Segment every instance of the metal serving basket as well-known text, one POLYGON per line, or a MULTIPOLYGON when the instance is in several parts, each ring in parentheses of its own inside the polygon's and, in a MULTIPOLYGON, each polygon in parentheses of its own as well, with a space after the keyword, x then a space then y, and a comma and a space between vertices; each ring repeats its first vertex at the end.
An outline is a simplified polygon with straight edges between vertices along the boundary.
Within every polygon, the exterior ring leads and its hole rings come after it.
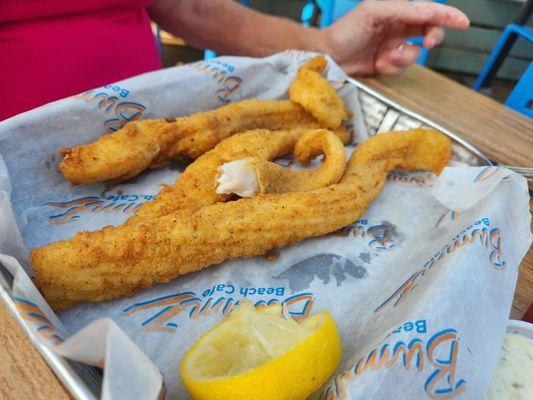
MULTIPOLYGON (((452 132, 425 117, 414 112, 389 99, 356 80, 349 78, 348 82, 358 88, 359 101, 363 110, 364 120, 368 133, 371 135, 392 130, 402 130, 420 127, 425 127, 439 131, 446 135, 452 140, 453 160, 473 166, 490 166, 495 164, 479 150, 468 142, 452 132)), ((94 400, 100 397, 103 378, 102 371, 98 368, 72 361, 56 354, 40 342, 17 310, 12 295, 12 286, 14 278, 0 262, 0 298, 4 301, 16 320, 62 382, 77 400, 94 400)))
POLYGON ((461 137, 427 118, 408 109, 382 95, 364 84, 352 78, 348 78, 349 82, 357 87, 359 99, 363 113, 364 120, 368 133, 371 135, 394 130, 405 130, 419 127, 423 127, 441 132, 447 136, 452 140, 452 160, 473 166, 490 166, 495 164, 477 148, 461 137))

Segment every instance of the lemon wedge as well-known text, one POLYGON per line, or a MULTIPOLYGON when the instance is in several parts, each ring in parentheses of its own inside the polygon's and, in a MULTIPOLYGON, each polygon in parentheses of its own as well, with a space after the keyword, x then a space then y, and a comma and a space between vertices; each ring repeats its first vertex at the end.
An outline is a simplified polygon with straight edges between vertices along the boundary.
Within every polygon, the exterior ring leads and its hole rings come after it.
POLYGON ((282 308, 279 304, 257 309, 250 302, 243 302, 236 307, 230 317, 207 332, 187 352, 180 364, 180 372, 185 386, 195 400, 303 400, 320 387, 334 372, 341 358, 341 344, 337 329, 329 312, 323 312, 297 322, 290 318, 284 318, 282 308))

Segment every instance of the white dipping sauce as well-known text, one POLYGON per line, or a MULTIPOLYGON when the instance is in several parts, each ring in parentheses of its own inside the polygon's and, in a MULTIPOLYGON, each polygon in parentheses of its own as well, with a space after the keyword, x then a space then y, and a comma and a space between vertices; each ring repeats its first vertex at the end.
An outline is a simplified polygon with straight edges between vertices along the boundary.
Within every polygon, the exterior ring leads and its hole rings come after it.
POLYGON ((528 338, 519 334, 509 333, 505 335, 500 355, 493 379, 489 387, 488 396, 488 400, 529 400, 533 399, 533 339, 528 338))

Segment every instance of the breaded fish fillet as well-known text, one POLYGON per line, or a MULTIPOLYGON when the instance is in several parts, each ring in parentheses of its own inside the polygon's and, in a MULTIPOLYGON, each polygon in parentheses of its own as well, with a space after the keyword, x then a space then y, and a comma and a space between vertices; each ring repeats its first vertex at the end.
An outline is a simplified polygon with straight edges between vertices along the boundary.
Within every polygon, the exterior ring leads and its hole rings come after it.
POLYGON ((282 130, 296 128, 321 128, 320 124, 300 106, 288 100, 260 100, 252 99, 226 105, 211 111, 202 112, 181 118, 132 121, 116 132, 103 136, 94 142, 71 149, 62 149, 61 154, 65 156, 58 167, 65 178, 76 184, 111 180, 122 181, 137 175, 147 168, 158 168, 172 159, 183 157, 196 158, 212 148, 222 140, 236 133, 254 129, 282 130))
POLYGON ((218 179, 217 193, 234 193, 242 197, 251 197, 257 194, 297 192, 301 192, 315 189, 339 182, 344 172, 346 160, 346 154, 342 141, 331 132, 326 130, 309 130, 297 142, 293 152, 296 158, 304 165, 308 164, 313 158, 320 154, 324 154, 324 161, 319 167, 306 170, 292 170, 266 160, 255 157, 250 157, 229 162, 224 164, 219 168, 222 173, 218 179))
POLYGON ((99 231, 78 233, 75 237, 32 250, 30 257, 35 273, 37 285, 51 305, 57 309, 67 307, 78 301, 101 301, 129 295, 160 282, 167 282, 176 277, 231 259, 262 254, 272 248, 280 248, 307 238, 323 235, 337 230, 360 218, 384 185, 388 172, 395 168, 427 170, 439 173, 450 158, 450 142, 443 134, 419 129, 417 130, 377 135, 358 147, 350 159, 341 182, 327 187, 304 192, 258 195, 254 197, 230 202, 218 203, 202 207, 193 212, 182 210, 135 224, 104 228, 99 231))
MULTIPOLYGON (((328 82, 316 72, 324 69, 327 64, 325 57, 319 56, 307 62, 299 69, 314 73, 309 77, 305 74, 298 73, 290 100, 265 100, 251 99, 229 104, 214 110, 198 113, 175 119, 161 119, 132 121, 116 132, 106 135, 91 143, 59 151, 64 157, 59 166, 60 171, 66 179, 76 184, 104 181, 120 182, 132 178, 148 168, 158 168, 172 160, 185 157, 196 158, 203 154, 224 139, 236 133, 254 129, 285 130, 299 128, 327 128, 342 131, 337 120, 346 118, 342 100, 328 82)), ((345 132, 344 143, 350 139, 345 132)))
POLYGON ((187 157, 196 158, 212 148, 226 138, 236 133, 254 129, 285 130, 299 128, 322 128, 321 124, 309 114, 300 106, 288 100, 247 100, 228 105, 220 117, 210 119, 210 129, 198 129, 191 135, 187 135, 178 141, 172 149, 171 158, 187 157))
MULTIPOLYGON (((320 133, 317 137, 310 131, 303 129, 295 129, 286 131, 278 131, 256 130, 240 133, 226 139, 190 164, 174 184, 165 187, 160 191, 155 200, 143 204, 127 222, 128 224, 138 222, 142 218, 155 218, 181 209, 204 206, 227 200, 232 196, 225 194, 216 194, 216 179, 219 174, 218 168, 225 163, 252 156, 260 160, 271 160, 291 152, 297 145, 299 158, 303 161, 307 161, 319 154, 329 151, 331 161, 327 161, 329 166, 315 177, 318 178, 332 172, 332 168, 339 168, 341 163, 335 163, 333 157, 338 158, 339 147, 339 141, 337 141, 337 148, 333 149, 332 139, 325 140, 320 133), (300 143, 306 133, 309 132, 304 141, 300 143)), ((343 153, 345 149, 340 145, 343 153)), ((316 187, 321 186, 320 182, 316 187)))
POLYGON ((318 56, 303 64, 299 69, 296 77, 289 87, 289 96, 290 100, 300 105, 321 123, 324 128, 335 129, 341 126, 342 122, 348 117, 344 103, 342 99, 328 81, 320 75, 325 67, 327 62, 323 56, 318 56))
POLYGON ((321 55, 317 55, 304 63, 300 66, 300 68, 314 71, 320 73, 324 71, 327 66, 327 60, 325 56, 321 55))

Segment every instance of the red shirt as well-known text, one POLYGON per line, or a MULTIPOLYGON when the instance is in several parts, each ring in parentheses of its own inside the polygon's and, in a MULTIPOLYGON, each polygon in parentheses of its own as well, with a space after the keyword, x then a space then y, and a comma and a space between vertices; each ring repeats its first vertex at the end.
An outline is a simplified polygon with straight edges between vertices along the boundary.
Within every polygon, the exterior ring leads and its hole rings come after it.
POLYGON ((152 0, 0 0, 0 121, 14 115, 52 101, 145 72, 161 68, 161 61, 145 8, 152 0))

